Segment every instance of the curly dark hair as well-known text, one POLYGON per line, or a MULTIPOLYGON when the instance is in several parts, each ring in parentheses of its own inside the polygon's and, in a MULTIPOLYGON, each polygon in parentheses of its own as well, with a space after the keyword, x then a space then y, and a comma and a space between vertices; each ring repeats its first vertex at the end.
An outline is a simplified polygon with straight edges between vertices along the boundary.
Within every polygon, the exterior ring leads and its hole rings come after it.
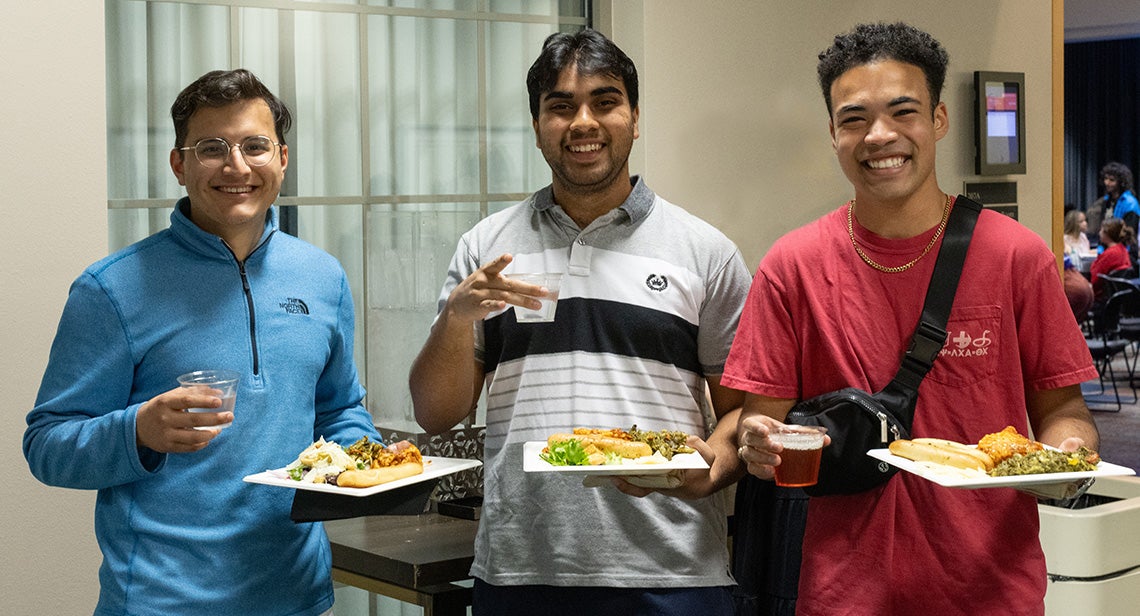
POLYGON ((596 30, 585 29, 574 33, 554 33, 544 41, 541 53, 529 69, 526 80, 532 119, 537 120, 541 95, 552 91, 562 70, 573 63, 579 74, 586 76, 603 75, 622 80, 630 107, 636 110, 638 103, 638 75, 634 63, 618 46, 596 30))
POLYGON ((831 87, 834 81, 844 73, 854 67, 882 60, 893 60, 914 65, 923 70, 931 97, 931 108, 932 112, 940 100, 940 94, 944 83, 949 57, 942 45, 928 33, 902 22, 892 24, 880 23, 857 24, 850 32, 835 36, 832 46, 820 53, 817 69, 818 77, 829 115, 832 113, 831 87))
POLYGON ((215 108, 246 100, 261 99, 265 101, 273 116, 277 141, 282 144, 286 144, 285 135, 292 125, 292 116, 286 105, 279 99, 251 72, 245 69, 226 70, 217 70, 206 73, 182 90, 172 105, 171 114, 175 130, 175 148, 182 147, 187 136, 190 118, 201 107, 215 108))
POLYGON ((1117 182, 1119 191, 1122 193, 1127 190, 1131 190, 1133 186, 1133 176, 1131 170, 1124 164, 1117 162, 1108 162, 1101 170, 1099 176, 1102 182, 1106 176, 1113 177, 1117 182))

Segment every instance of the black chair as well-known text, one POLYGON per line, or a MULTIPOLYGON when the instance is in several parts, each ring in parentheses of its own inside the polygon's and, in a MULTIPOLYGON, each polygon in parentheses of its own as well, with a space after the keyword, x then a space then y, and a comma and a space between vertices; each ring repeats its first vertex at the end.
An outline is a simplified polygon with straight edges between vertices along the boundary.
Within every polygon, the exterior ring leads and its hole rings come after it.
POLYGON ((1124 303, 1133 299, 1134 290, 1124 290, 1113 293, 1100 309, 1094 335, 1085 337, 1087 344, 1099 374, 1100 391, 1096 396, 1101 396, 1107 393, 1106 382, 1112 386, 1114 406, 1107 406, 1107 402, 1085 399, 1091 411, 1116 412, 1121 411, 1122 403, 1113 362, 1116 357, 1122 355, 1124 360, 1125 368, 1129 371, 1128 378, 1129 387, 1132 391, 1132 404, 1137 401, 1136 390, 1132 382, 1132 368, 1136 362, 1129 361, 1128 350, 1133 342, 1121 336, 1119 326, 1120 313, 1124 303))
POLYGON ((1105 280, 1114 293, 1124 293, 1117 320, 1116 331, 1117 337, 1128 340, 1133 347, 1132 360, 1129 366, 1129 376, 1132 388, 1136 389, 1135 381, 1137 364, 1140 357, 1140 279, 1105 276, 1105 280))

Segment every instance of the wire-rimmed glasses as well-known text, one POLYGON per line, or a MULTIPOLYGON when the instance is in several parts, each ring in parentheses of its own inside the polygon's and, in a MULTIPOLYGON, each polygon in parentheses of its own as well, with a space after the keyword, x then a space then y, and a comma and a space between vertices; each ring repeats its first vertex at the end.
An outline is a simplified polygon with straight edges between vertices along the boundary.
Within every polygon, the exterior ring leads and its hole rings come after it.
POLYGON ((191 146, 176 148, 180 151, 193 150, 198 161, 207 168, 218 168, 224 165, 234 147, 238 148, 246 164, 253 167, 260 167, 268 164, 273 160, 280 145, 264 135, 245 137, 240 143, 232 144, 221 137, 203 138, 191 146))

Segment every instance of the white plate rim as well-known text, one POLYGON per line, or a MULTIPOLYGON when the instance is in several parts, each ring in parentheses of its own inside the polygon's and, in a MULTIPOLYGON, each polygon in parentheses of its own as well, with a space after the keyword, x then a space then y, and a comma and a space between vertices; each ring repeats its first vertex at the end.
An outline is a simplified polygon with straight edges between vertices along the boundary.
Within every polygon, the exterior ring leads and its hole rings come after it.
POLYGON ((1110 463, 1101 460, 1096 471, 1090 471, 1059 473, 1049 473, 1000 477, 981 477, 971 478, 942 475, 919 463, 890 453, 888 448, 869 450, 866 454, 907 472, 914 474, 945 487, 974 489, 981 488, 1010 487, 1069 483, 1080 479, 1110 476, 1124 476, 1135 475, 1135 470, 1110 463))
POLYGON ((696 470, 709 468, 708 464, 698 452, 679 454, 675 454, 672 460, 662 464, 638 464, 575 466, 555 466, 541 459, 539 455, 547 445, 547 441, 528 441, 523 444, 524 472, 549 472, 599 476, 621 475, 628 476, 666 474, 673 471, 691 469, 696 470))
POLYGON ((481 466, 481 460, 424 456, 424 472, 420 474, 366 488, 355 488, 335 486, 326 484, 302 483, 282 475, 285 467, 268 470, 243 477, 243 481, 250 483, 360 497, 368 496, 442 477, 446 475, 481 466))

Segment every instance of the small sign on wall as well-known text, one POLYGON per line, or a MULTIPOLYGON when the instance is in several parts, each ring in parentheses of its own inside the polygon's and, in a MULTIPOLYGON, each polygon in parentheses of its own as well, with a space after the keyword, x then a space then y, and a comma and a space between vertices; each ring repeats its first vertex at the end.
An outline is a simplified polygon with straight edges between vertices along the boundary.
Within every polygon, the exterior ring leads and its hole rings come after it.
POLYGON ((965 182, 963 192, 965 196, 981 204, 987 208, 1004 214, 1016 220, 1018 216, 1017 193, 1017 182, 1010 181, 1008 182, 965 182))

